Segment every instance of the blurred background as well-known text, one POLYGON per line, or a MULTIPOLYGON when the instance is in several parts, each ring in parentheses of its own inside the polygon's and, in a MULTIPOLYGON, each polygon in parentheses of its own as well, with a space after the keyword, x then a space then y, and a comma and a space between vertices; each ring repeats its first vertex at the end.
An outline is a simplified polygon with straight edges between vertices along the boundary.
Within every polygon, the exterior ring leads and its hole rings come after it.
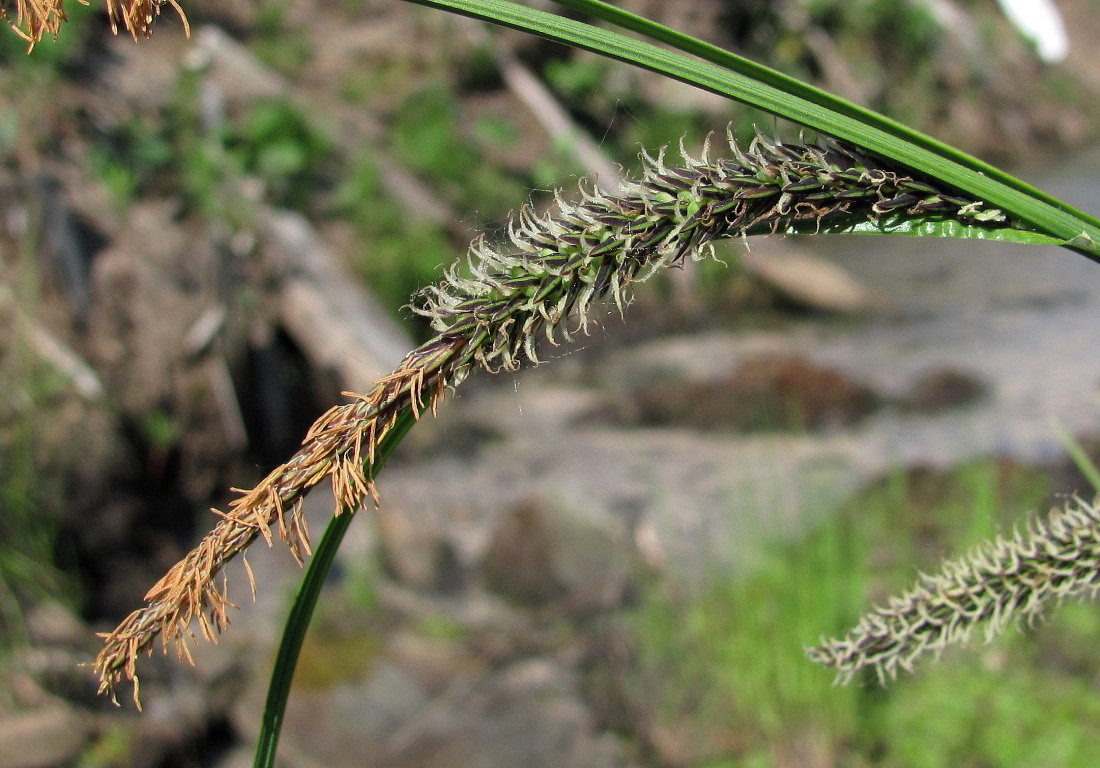
MULTIPOLYGON (((1073 252, 929 240, 819 236, 725 244, 710 261, 642 285, 624 317, 609 307, 589 335, 547 353, 547 364, 512 375, 475 376, 414 429, 378 483, 383 505, 355 522, 320 607, 299 667, 279 755, 283 766, 811 766, 1088 766, 1100 747, 1100 621, 1093 606, 1065 606, 1045 624, 958 652, 885 688, 868 678, 840 688, 802 652, 941 561, 1076 494, 1094 494, 1066 449, 1100 456, 1099 269, 1073 252)), ((108 705, 85 667, 108 632, 217 519, 210 513, 293 452, 309 424, 347 390, 363 392, 428 333, 406 305, 480 234, 499 238, 520 205, 547 206, 553 188, 633 174, 639 148, 700 147, 707 133, 798 135, 771 117, 613 62, 394 0, 347 2, 183 0, 192 37, 167 7, 148 41, 113 36, 100 4, 72 5, 59 39, 35 46, 0 31, 0 766, 249 766, 277 638, 300 571, 279 547, 250 554, 261 592, 253 603, 239 564, 229 570, 234 624, 218 646, 197 646, 195 668, 157 654, 140 665, 145 713, 108 705)), ((1100 211, 1100 9, 1094 0, 1058 0, 1069 48, 1025 37, 995 0, 627 1, 621 5, 884 112, 1014 172, 1089 212, 1100 211)), ((326 488, 308 499, 314 536, 332 510, 326 488)))

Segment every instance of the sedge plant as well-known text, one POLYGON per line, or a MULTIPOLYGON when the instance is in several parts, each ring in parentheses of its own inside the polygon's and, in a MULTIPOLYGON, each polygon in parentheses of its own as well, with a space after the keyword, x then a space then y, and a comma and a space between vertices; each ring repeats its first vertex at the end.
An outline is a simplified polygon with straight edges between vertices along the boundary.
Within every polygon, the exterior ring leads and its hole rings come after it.
MULTIPOLYGON (((353 513, 369 500, 377 503, 375 483, 379 470, 406 431, 473 370, 508 371, 538 360, 540 344, 555 344, 586 328, 586 319, 598 301, 624 307, 634 285, 669 267, 706 256, 713 240, 762 234, 855 233, 930 236, 1060 245, 1100 262, 1100 221, 967 154, 836 96, 597 0, 556 0, 557 4, 587 14, 603 26, 532 8, 510 0, 408 0, 519 30, 635 65, 772 113, 809 129, 822 139, 785 144, 760 135, 747 144, 711 141, 694 155, 685 149, 645 153, 643 174, 612 193, 584 183, 572 196, 560 192, 552 212, 520 211, 502 242, 474 241, 465 263, 422 292, 414 306, 436 333, 368 392, 328 411, 311 427, 297 453, 233 502, 212 531, 147 593, 145 603, 108 635, 94 665, 103 693, 113 697, 120 682, 131 681, 137 703, 137 658, 158 644, 189 658, 193 624, 210 641, 228 626, 230 604, 218 575, 225 564, 258 540, 282 539, 302 563, 311 551, 301 512, 303 496, 324 479, 331 480, 337 500, 336 514, 309 563, 284 633, 265 711, 255 765, 272 765, 293 669, 323 578, 353 513)), ((1051 603, 1096 590, 1100 582, 1100 511, 1083 501, 1074 501, 1044 520, 1037 519, 1022 532, 987 543, 863 618, 847 635, 810 649, 809 657, 836 670, 844 680, 869 667, 885 678, 981 627, 992 633, 1019 617, 1031 619, 1051 603)), ((55 32, 64 15, 60 0, 18 0, 0 8, 30 41, 55 32)), ((184 13, 174 0, 107 0, 109 15, 136 38, 149 34, 163 6, 184 13)))

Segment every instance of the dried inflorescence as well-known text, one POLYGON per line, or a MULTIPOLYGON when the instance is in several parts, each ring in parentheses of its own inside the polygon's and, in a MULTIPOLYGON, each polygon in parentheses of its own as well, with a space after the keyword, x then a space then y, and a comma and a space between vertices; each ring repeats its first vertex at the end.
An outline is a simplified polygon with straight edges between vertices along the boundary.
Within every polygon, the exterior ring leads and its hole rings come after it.
POLYGON ((189 658, 192 620, 206 639, 213 639, 228 624, 226 587, 215 579, 223 566, 261 536, 270 543, 274 529, 300 560, 310 547, 301 514, 302 495, 327 476, 334 484, 339 512, 350 513, 375 494, 369 470, 376 446, 402 413, 434 407, 447 387, 457 385, 474 365, 490 371, 516 368, 524 359, 535 363, 541 338, 553 344, 572 330, 584 330, 593 303, 609 296, 620 309, 629 301, 631 285, 690 256, 699 259, 714 239, 764 232, 782 232, 797 222, 821 224, 838 217, 864 221, 900 211, 912 216, 934 215, 971 223, 1005 220, 1001 213, 839 144, 789 146, 757 137, 744 152, 730 139, 731 157, 712 160, 706 147, 700 159, 683 154, 683 165, 667 166, 663 154, 647 157, 643 177, 612 196, 582 187, 577 204, 558 197, 556 211, 540 215, 528 206, 510 226, 508 243, 494 247, 481 238, 471 246, 466 268, 454 267, 440 284, 425 291, 417 311, 429 318, 438 335, 409 354, 396 372, 380 380, 369 393, 328 412, 311 428, 297 454, 233 503, 210 534, 147 593, 145 606, 128 617, 109 635, 95 663, 103 692, 111 695, 124 678, 137 683, 136 658, 159 638, 164 649, 174 644, 180 657, 189 658))
MULTIPOLYGON (((179 658, 191 660, 187 642, 195 637, 190 624, 197 622, 202 637, 213 642, 229 623, 227 585, 216 577, 227 562, 241 553, 260 536, 271 546, 273 528, 300 564, 310 552, 308 533, 302 513, 302 498, 311 488, 326 478, 330 479, 337 502, 336 514, 353 512, 375 493, 369 468, 374 464, 376 447, 406 408, 417 417, 422 408, 434 409, 443 394, 446 374, 464 347, 459 339, 426 344, 411 353, 395 372, 379 380, 367 395, 352 395, 353 402, 332 408, 314 423, 296 454, 230 505, 228 512, 214 512, 221 518, 212 531, 145 594, 146 606, 132 613, 105 637, 105 645, 93 664, 103 692, 114 697, 114 688, 124 678, 134 682, 134 702, 139 705, 136 660, 141 651, 149 651, 159 635, 163 651, 173 644, 179 658)), ((245 560, 245 568, 254 595, 256 586, 245 560)))
POLYGON ((1025 529, 980 546, 963 559, 947 562, 936 575, 924 574, 910 590, 864 616, 843 638, 827 640, 807 652, 811 659, 837 670, 839 679, 846 682, 863 669, 873 669, 881 682, 895 678, 900 671, 911 671, 916 661, 927 652, 940 653, 947 645, 967 642, 976 628, 984 628, 987 641, 1002 631, 1008 624, 1021 621, 1034 622, 1047 606, 1087 594, 1093 596, 1100 590, 1100 512, 1096 505, 1077 500, 1053 511, 1045 521, 1036 519, 1025 529))
POLYGON ((29 42, 32 46, 46 34, 56 38, 62 23, 68 19, 63 7, 63 0, 0 0, 0 18, 7 20, 14 31, 29 42))
POLYGON ((169 5, 178 15, 184 26, 185 33, 189 38, 190 30, 186 16, 176 0, 105 0, 107 12, 112 24, 112 31, 116 33, 119 21, 135 40, 140 36, 146 38, 151 36, 153 23, 159 16, 164 5, 169 5))
MULTIPOLYGON (((57 37, 62 23, 68 19, 64 7, 64 0, 0 0, 0 19, 6 19, 14 30, 29 42, 31 48, 45 36, 57 37)), ((179 16, 184 26, 185 33, 189 35, 189 26, 184 12, 175 0, 105 0, 105 6, 113 29, 116 33, 119 22, 136 39, 140 36, 149 38, 154 23, 165 4, 171 6, 179 16)), ((86 5, 85 0, 79 0, 86 5)))

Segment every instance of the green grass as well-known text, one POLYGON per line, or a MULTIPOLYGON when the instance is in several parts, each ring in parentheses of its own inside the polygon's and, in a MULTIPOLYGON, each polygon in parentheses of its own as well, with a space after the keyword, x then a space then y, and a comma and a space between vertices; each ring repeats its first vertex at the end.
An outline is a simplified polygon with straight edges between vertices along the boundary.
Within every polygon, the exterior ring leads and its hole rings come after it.
POLYGON ((526 196, 527 189, 520 179, 510 177, 485 162, 474 136, 468 136, 462 127, 465 116, 455 95, 441 84, 437 83, 410 94, 393 115, 390 127, 391 150, 394 158, 404 167, 431 181, 431 186, 443 195, 461 214, 480 224, 495 220, 510 210, 526 196))
POLYGON ((79 592, 72 578, 60 563, 65 561, 59 552, 61 532, 61 488, 44 468, 43 454, 54 449, 42 428, 49 418, 49 403, 65 386, 57 374, 29 356, 15 341, 16 352, 0 356, 0 390, 19 402, 18 410, 0 412, 0 651, 26 640, 22 609, 30 600, 59 599, 69 604, 75 603, 79 592))
POLYGON ((379 174, 367 151, 353 160, 350 171, 333 195, 333 214, 349 222, 354 229, 357 244, 352 263, 356 273, 377 297, 396 313, 416 290, 432 281, 441 267, 451 259, 451 246, 444 228, 418 218, 408 216, 399 203, 384 190, 379 174))
POLYGON ((1012 632, 988 645, 949 653, 941 664, 928 666, 885 689, 869 678, 847 687, 835 687, 830 673, 807 662, 802 649, 852 623, 870 600, 881 600, 912 580, 918 568, 932 568, 946 555, 957 553, 1022 519, 1029 509, 1042 508, 1049 482, 1043 473, 994 461, 981 461, 947 473, 927 472, 897 475, 874 485, 800 542, 772 547, 760 568, 739 581, 717 576, 685 595, 666 582, 649 586, 628 621, 639 664, 629 687, 656 723, 671 732, 709 734, 695 764, 709 766, 771 765, 807 735, 830 755, 827 764, 929 767, 1091 766, 1100 743, 1100 706, 1095 687, 1100 663, 1090 651, 1100 634, 1100 616, 1086 606, 1068 606, 1027 636, 1012 632))
POLYGON ((293 23, 287 18, 291 11, 291 3, 287 0, 275 0, 258 5, 255 23, 255 34, 251 42, 250 48, 257 58, 277 72, 288 77, 295 77, 313 56, 312 46, 307 37, 297 33, 293 23))
POLYGON ((322 180, 322 169, 334 159, 334 147, 313 120, 296 106, 284 99, 261 100, 250 106, 241 119, 228 125, 224 139, 227 153, 243 172, 261 179, 264 183, 269 199, 279 206, 299 210, 309 210, 322 180))
POLYGON ((27 641, 23 613, 25 606, 35 601, 59 600, 71 606, 79 601, 79 588, 73 575, 67 571, 61 544, 65 489, 54 464, 65 451, 57 442, 58 421, 52 411, 64 398, 70 384, 27 345, 12 314, 18 310, 32 317, 41 289, 34 238, 26 235, 14 243, 15 263, 4 267, 5 286, 0 289, 0 305, 9 335, 0 346, 0 653, 27 641))

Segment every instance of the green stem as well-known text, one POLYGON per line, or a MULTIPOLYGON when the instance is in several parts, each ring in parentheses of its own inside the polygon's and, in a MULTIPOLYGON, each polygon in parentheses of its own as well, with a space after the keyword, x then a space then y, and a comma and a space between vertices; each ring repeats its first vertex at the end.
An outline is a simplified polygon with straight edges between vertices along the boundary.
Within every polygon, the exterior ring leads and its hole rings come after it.
MULTIPOLYGON (((342 510, 342 514, 333 517, 308 563, 286 622, 277 654, 265 704, 253 768, 272 768, 284 718, 286 706, 296 666, 307 630, 323 585, 336 554, 354 516, 354 510, 342 510)), ((368 477, 374 478, 416 420, 408 408, 399 414, 394 424, 376 447, 375 460, 369 467, 368 477)))

